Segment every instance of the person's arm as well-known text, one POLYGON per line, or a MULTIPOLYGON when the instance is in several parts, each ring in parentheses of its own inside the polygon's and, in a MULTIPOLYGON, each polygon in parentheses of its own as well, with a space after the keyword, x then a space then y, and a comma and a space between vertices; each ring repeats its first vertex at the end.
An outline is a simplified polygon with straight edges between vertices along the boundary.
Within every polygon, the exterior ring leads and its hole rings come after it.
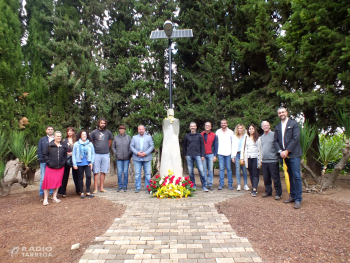
POLYGON ((43 151, 43 158, 46 164, 49 164, 50 163, 49 154, 49 147, 46 147, 43 151))
POLYGON ((77 147, 79 146, 75 143, 73 146, 72 157, 73 168, 76 170, 77 168, 78 170, 76 159, 76 147, 77 147))
POLYGON ((111 131, 108 131, 109 139, 109 150, 111 147, 113 139, 113 135, 111 131))
POLYGON ((281 151, 282 151, 282 150, 279 143, 279 133, 282 131, 279 131, 279 130, 275 128, 274 139, 274 144, 275 148, 278 153, 281 151))
POLYGON ((185 157, 187 153, 187 136, 186 134, 183 142, 183 153, 185 157))
POLYGON ((115 156, 117 152, 116 145, 116 140, 117 136, 113 139, 112 146, 112 151, 115 156))
MULTIPOLYGON (((292 139, 289 143, 286 149, 289 152, 287 153, 292 152, 296 146, 300 141, 300 128, 299 126, 295 121, 294 124, 292 128, 292 139)), ((288 126, 288 123, 287 124, 288 126)))
POLYGON ((94 165, 95 155, 95 150, 93 145, 92 143, 91 154, 91 170, 93 165, 94 165))
POLYGON ((131 141, 130 146, 131 151, 136 155, 138 154, 138 152, 135 147, 135 145, 136 141, 135 136, 134 136, 131 141))
POLYGON ((151 136, 149 136, 149 148, 146 150, 145 155, 146 156, 152 153, 152 152, 154 148, 154 144, 153 140, 151 136))
POLYGON ((203 136, 201 135, 199 136, 200 146, 200 152, 202 161, 206 158, 204 158, 205 156, 205 150, 203 136))

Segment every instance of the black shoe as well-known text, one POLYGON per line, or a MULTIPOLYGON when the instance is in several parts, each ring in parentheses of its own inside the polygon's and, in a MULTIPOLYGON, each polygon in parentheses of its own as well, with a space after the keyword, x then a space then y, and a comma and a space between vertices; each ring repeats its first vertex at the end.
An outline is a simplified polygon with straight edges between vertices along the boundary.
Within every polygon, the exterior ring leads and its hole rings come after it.
POLYGON ((124 192, 127 192, 127 188, 124 188, 124 192))
POLYGON ((215 189, 211 186, 209 186, 208 189, 212 191, 215 189))
POLYGON ((301 207, 301 202, 295 202, 294 208, 296 209, 300 209, 301 207))
POLYGON ((86 197, 89 198, 93 198, 95 196, 92 194, 87 194, 86 197))
POLYGON ((123 189, 121 188, 119 188, 118 187, 117 192, 119 192, 123 189))
POLYGON ((257 191, 252 191, 252 194, 250 194, 254 197, 258 196, 257 195, 257 191))
POLYGON ((266 193, 262 195, 262 198, 266 198, 270 196, 272 196, 272 194, 268 194, 266 193))
POLYGON ((285 204, 289 203, 293 203, 296 201, 292 198, 288 198, 290 199, 284 201, 285 204))
POLYGON ((85 197, 85 195, 83 194, 81 194, 81 199, 84 199, 85 197))

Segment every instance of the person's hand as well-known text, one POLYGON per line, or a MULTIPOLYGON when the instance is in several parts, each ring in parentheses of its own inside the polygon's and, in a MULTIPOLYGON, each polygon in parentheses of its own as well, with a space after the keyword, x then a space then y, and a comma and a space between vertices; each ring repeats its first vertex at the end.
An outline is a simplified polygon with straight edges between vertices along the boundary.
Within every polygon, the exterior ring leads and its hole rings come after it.
POLYGON ((235 163, 235 158, 232 158, 232 162, 235 163))
POLYGON ((204 161, 205 159, 205 157, 201 157, 201 160, 204 161))
POLYGON ((73 166, 73 169, 77 170, 79 168, 77 166, 73 166))
POLYGON ((137 153, 137 156, 142 157, 142 152, 141 151, 137 153))
POLYGON ((215 155, 213 158, 213 162, 216 162, 217 158, 215 155))
POLYGON ((285 157, 286 159, 289 153, 289 151, 287 150, 283 151, 280 153, 281 158, 285 159, 285 157))
POLYGON ((68 152, 67 155, 72 156, 72 152, 68 152))
POLYGON ((91 162, 89 165, 92 171, 93 167, 93 164, 91 162))

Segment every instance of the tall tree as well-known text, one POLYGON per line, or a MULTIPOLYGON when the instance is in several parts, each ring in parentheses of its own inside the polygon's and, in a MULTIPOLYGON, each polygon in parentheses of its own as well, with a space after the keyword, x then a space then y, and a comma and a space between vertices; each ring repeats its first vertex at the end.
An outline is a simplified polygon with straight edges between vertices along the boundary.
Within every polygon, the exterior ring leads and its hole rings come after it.
POLYGON ((23 61, 23 57, 21 49, 21 42, 22 32, 20 18, 19 19, 20 2, 16 0, 1 0, 0 3, 0 81, 0 124, 1 130, 9 131, 13 129, 19 129, 19 124, 18 122, 21 117, 23 107, 22 106, 21 98, 23 98, 23 91, 21 87, 21 82, 23 79, 23 69, 22 65, 23 61))
MULTIPOLYGON (((272 92, 276 92, 277 94, 295 114, 303 114, 310 124, 325 130, 337 128, 333 111, 338 106, 349 108, 350 104, 349 98, 350 94, 350 88, 347 84, 349 79, 349 61, 350 57, 346 48, 346 39, 349 35, 350 25, 349 13, 350 5, 349 1, 317 0, 300 0, 291 3, 292 14, 290 18, 283 26, 284 33, 279 37, 280 58, 270 58, 269 65, 274 75, 269 86, 272 92)), ((319 142, 317 135, 308 153, 308 164, 313 170, 320 174, 320 166, 316 163, 313 149, 317 151, 319 142)))

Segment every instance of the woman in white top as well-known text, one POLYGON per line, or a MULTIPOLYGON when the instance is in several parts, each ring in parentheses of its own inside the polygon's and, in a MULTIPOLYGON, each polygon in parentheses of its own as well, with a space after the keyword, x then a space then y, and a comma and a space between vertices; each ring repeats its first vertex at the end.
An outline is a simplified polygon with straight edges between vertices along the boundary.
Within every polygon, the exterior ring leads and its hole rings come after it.
POLYGON ((232 162, 235 163, 236 172, 237 186, 237 190, 240 191, 241 189, 241 169, 243 173, 244 185, 244 190, 250 190, 248 186, 247 185, 247 170, 245 166, 244 165, 240 166, 240 160, 241 152, 243 149, 242 147, 247 137, 246 130, 244 126, 245 125, 239 124, 235 126, 234 135, 232 141, 232 155, 231 153, 232 162))
POLYGON ((260 148, 259 146, 260 142, 259 135, 255 126, 253 125, 249 125, 247 133, 248 135, 247 139, 244 144, 244 148, 243 154, 240 158, 244 160, 244 163, 249 172, 250 176, 251 183, 253 188, 251 193, 253 197, 257 197, 257 189, 259 182, 259 164, 261 163, 260 148))

